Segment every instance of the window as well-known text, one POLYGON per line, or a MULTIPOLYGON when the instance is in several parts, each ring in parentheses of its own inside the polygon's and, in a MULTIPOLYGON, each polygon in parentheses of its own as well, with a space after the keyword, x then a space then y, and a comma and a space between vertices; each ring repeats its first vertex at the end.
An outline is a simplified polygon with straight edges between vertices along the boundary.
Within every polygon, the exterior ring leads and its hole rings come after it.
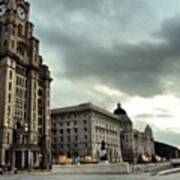
POLYGON ((78 146, 78 144, 74 144, 75 148, 79 147, 78 146))
POLYGON ((54 143, 57 143, 57 139, 58 138, 54 137, 54 143))
POLYGON ((63 129, 60 129, 60 133, 63 134, 63 129))
POLYGON ((76 134, 75 139, 75 141, 78 141, 78 136, 76 134))
POLYGON ((4 46, 8 46, 8 40, 4 40, 4 46))
POLYGON ((87 132, 87 128, 85 126, 84 131, 87 132))
POLYGON ((8 94, 8 102, 11 103, 11 94, 8 94))
POLYGON ((74 128, 74 132, 77 133, 78 133, 78 129, 76 128, 74 128))
POLYGON ((71 130, 69 129, 67 129, 67 133, 71 133, 71 130))
POLYGON ((77 125, 77 121, 74 121, 74 125, 77 125))
POLYGON ((8 131, 7 136, 7 144, 11 143, 10 142, 10 133, 8 131))
POLYGON ((70 126, 70 122, 67 122, 67 126, 70 126))
POLYGON ((12 107, 8 106, 8 115, 12 114, 11 113, 11 108, 12 107))
POLYGON ((87 135, 84 135, 84 138, 87 139, 87 135))
POLYGON ((19 24, 18 27, 18 36, 22 36, 23 33, 22 32, 23 28, 22 25, 19 24))
POLYGON ((39 89, 38 92, 38 96, 40 96, 41 97, 43 93, 42 94, 42 90, 39 89))
POLYGON ((9 82, 9 91, 13 90, 12 89, 12 84, 13 83, 9 82))
POLYGON ((17 53, 21 55, 22 56, 24 56, 25 52, 24 48, 20 45, 18 45, 17 48, 17 53))
POLYGON ((42 123, 42 118, 39 118, 38 121, 38 125, 41 125, 42 123))
POLYGON ((9 74, 9 78, 12 79, 12 71, 10 69, 9 74))
POLYGON ((84 124, 87 124, 87 120, 84 120, 84 124))

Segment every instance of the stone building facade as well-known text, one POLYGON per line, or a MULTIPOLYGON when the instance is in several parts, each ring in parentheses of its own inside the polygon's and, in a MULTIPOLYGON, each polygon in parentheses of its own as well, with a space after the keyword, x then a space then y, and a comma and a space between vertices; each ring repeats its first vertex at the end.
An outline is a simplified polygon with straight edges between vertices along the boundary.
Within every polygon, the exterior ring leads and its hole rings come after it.
POLYGON ((52 151, 55 158, 58 155, 66 155, 70 157, 81 156, 81 157, 90 156, 94 158, 99 159, 105 155, 110 162, 118 162, 122 161, 121 148, 121 143, 120 136, 121 130, 118 118, 114 115, 103 109, 93 105, 94 104, 86 103, 88 104, 83 104, 75 106, 65 108, 55 109, 52 110, 52 128, 53 130, 52 151))
POLYGON ((134 129, 133 124, 133 123, 131 120, 128 116, 127 112, 123 109, 122 110, 121 104, 118 104, 117 108, 114 112, 115 115, 119 117, 120 125, 122 129, 121 136, 121 146, 123 161, 129 162, 132 163, 136 163, 148 161, 148 162, 153 160, 153 158, 155 155, 155 150, 153 134, 151 127, 148 124, 145 128, 144 132, 140 132, 140 131, 134 129))
POLYGON ((48 168, 51 162, 51 130, 50 111, 49 107, 50 101, 50 83, 51 81, 50 72, 47 66, 43 64, 42 58, 39 54, 39 40, 33 36, 33 25, 29 20, 30 5, 27 1, 21 0, 1 0, 0 3, 0 90, 0 158, 0 165, 4 165, 18 168, 18 169, 43 167, 48 168))
POLYGON ((117 108, 114 112, 114 114, 118 117, 120 124, 121 129, 122 127, 121 138, 121 146, 123 161, 132 162, 133 162, 134 156, 134 141, 133 128, 133 124, 129 117, 124 109, 122 109, 120 104, 118 104, 117 108))
POLYGON ((134 130, 134 143, 135 147, 134 151, 134 155, 136 158, 137 159, 133 159, 137 162, 150 161, 155 157, 155 150, 154 139, 153 139, 151 127, 148 124, 143 132, 139 132, 141 131, 134 130))
POLYGON ((75 157, 77 155, 84 157, 84 156, 89 155, 100 160, 103 153, 107 153, 107 159, 111 162, 116 162, 123 161, 133 163, 137 163, 140 157, 147 157, 152 158, 153 155, 155 155, 154 148, 154 142, 151 128, 148 125, 143 133, 133 129, 133 124, 127 114, 125 110, 122 109, 120 103, 114 113, 111 113, 90 103, 75 106, 56 109, 52 109, 52 132, 53 136, 52 141, 52 148, 53 156, 55 157, 59 155, 66 155, 71 157, 75 157))

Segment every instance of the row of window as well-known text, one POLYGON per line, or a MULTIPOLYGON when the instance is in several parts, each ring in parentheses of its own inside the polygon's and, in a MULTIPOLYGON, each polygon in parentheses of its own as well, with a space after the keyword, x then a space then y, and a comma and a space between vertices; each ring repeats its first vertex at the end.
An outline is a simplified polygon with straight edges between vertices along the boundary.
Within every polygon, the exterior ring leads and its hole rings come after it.
POLYGON ((53 145, 53 148, 56 149, 70 149, 73 148, 71 149, 76 148, 82 148, 83 144, 85 147, 88 147, 88 143, 84 143, 80 144, 75 143, 73 144, 68 144, 64 145, 66 144, 53 145))
POLYGON ((8 102, 9 104, 7 110, 7 116, 8 116, 7 120, 7 124, 10 125, 10 121, 11 111, 11 102, 12 98, 11 94, 12 86, 12 81, 13 73, 11 69, 9 72, 9 78, 8 93, 8 102))
POLYGON ((27 80, 26 79, 19 76, 17 76, 16 81, 16 85, 22 87, 27 87, 27 80))
POLYGON ((90 113, 85 112, 83 113, 70 113, 66 114, 54 115, 53 119, 55 119, 55 121, 58 121, 62 119, 75 119, 81 117, 85 117, 83 118, 88 117, 86 116, 90 113))
MULTIPOLYGON (((69 126, 72 125, 77 125, 77 121, 69 121, 67 122, 59 122, 59 124, 61 127, 65 125, 69 126)), ((84 124, 87 124, 87 120, 83 120, 84 124)), ((54 120, 54 128, 55 126, 56 128, 57 124, 54 120)))
MULTIPOLYGON (((16 35, 16 25, 10 24, 1 26, 3 25, 1 23, 0 26, 0 35, 3 35, 1 34, 5 35, 5 34, 9 35, 10 34, 14 36, 16 35)), ((18 36, 22 37, 23 35, 23 27, 20 23, 17 27, 17 32, 18 36)))
MULTIPOLYGON (((69 129, 64 130, 66 129, 60 129, 59 132, 60 134, 64 134, 65 132, 69 134, 72 132, 72 129, 74 133, 78 133, 78 128, 71 129, 67 128, 69 129)), ((84 127, 84 132, 87 132, 87 127, 84 127)), ((55 134, 59 131, 58 130, 54 130, 54 134, 57 135, 55 134)))
MULTIPOLYGON (((73 135, 73 140, 71 136, 67 136, 66 138, 68 138, 66 140, 69 142, 74 141, 78 141, 79 139, 77 135, 75 135, 74 137, 73 135)), ((56 145, 59 139, 61 143, 65 141, 65 138, 64 136, 60 136, 59 138, 54 137, 54 142, 56 145)), ((84 137, 85 141, 86 140, 88 139, 88 135, 85 134, 84 137)))

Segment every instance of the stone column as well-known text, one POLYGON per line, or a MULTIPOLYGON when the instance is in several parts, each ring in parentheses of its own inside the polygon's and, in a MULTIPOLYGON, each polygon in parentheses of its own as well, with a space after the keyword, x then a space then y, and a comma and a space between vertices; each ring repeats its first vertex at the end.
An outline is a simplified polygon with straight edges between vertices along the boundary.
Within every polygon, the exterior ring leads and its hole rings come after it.
POLYGON ((25 165, 25 153, 24 149, 21 153, 22 158, 21 159, 21 168, 24 169, 25 165))
POLYGON ((36 152, 36 166, 39 166, 39 152, 36 152))
POLYGON ((15 169, 15 162, 16 160, 15 151, 12 151, 12 159, 11 168, 12 170, 15 169))
POLYGON ((3 149, 0 149, 0 165, 5 165, 5 149, 1 148, 3 149))
POLYGON ((28 168, 30 172, 32 168, 32 157, 31 152, 32 151, 28 150, 28 168))
POLYGON ((31 152, 31 165, 32 169, 34 166, 34 155, 32 151, 31 152))

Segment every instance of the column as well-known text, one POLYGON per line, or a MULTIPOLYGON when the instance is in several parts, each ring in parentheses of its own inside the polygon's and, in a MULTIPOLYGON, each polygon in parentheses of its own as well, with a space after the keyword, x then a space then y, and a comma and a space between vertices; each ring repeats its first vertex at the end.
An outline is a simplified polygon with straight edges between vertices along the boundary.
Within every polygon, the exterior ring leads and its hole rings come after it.
POLYGON ((39 166, 40 164, 39 161, 39 152, 36 152, 36 166, 40 167, 39 166))
POLYGON ((32 161, 31 156, 31 152, 32 151, 28 150, 28 168, 30 172, 32 168, 32 161))
POLYGON ((24 169, 25 165, 25 153, 24 149, 21 153, 22 158, 21 159, 21 168, 24 169))
POLYGON ((15 169, 15 163, 16 159, 15 155, 15 151, 12 151, 12 159, 11 168, 12 170, 15 169))
POLYGON ((5 149, 2 148, 0 151, 0 165, 5 165, 5 149))
POLYGON ((34 155, 32 151, 31 152, 31 165, 32 169, 34 166, 34 155))
POLYGON ((34 155, 34 161, 33 159, 34 163, 34 167, 37 167, 38 165, 38 153, 39 152, 35 151, 33 157, 34 155))

